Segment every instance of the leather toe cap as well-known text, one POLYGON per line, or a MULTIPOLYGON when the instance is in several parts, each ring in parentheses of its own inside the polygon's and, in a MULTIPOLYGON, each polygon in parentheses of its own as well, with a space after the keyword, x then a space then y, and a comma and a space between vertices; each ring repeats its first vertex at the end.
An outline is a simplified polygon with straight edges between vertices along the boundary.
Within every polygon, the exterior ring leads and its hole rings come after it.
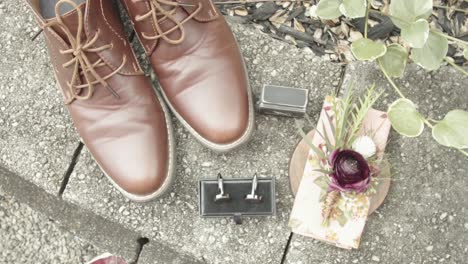
MULTIPOLYGON (((153 194, 159 190, 166 180, 168 171, 169 156, 167 142, 164 135, 150 136, 142 136, 139 132, 132 135, 127 135, 111 141, 107 144, 103 144, 96 150, 94 155, 98 163, 107 176, 111 178, 116 185, 125 192, 133 196, 145 196, 153 194)), ((166 131, 160 129, 159 133, 166 131)), ((156 131, 146 131, 150 133, 156 131)), ((146 132, 140 131, 144 134, 146 132)))
POLYGON ((231 87, 216 80, 205 79, 177 95, 173 100, 174 107, 178 113, 193 130, 206 140, 216 144, 228 144, 234 142, 243 136, 246 132, 248 128, 249 118, 249 109, 248 92, 247 88, 231 87))

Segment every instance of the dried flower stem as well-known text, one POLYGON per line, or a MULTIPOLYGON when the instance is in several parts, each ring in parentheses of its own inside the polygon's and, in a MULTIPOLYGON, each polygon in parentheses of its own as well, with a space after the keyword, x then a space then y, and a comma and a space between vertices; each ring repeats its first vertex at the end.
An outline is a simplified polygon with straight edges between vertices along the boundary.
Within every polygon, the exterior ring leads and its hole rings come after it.
POLYGON ((328 221, 333 210, 340 197, 340 192, 338 191, 331 191, 333 192, 329 192, 326 197, 322 208, 322 215, 324 220, 323 223, 328 223, 328 221))

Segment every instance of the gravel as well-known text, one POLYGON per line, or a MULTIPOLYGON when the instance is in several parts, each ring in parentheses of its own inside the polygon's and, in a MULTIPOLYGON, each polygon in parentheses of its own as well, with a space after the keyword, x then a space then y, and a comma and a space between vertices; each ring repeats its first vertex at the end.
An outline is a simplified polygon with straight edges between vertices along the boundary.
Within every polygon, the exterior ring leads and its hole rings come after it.
POLYGON ((71 263, 83 263, 91 259, 96 256, 99 250, 95 247, 83 241, 74 235, 58 228, 55 223, 45 216, 33 210, 26 205, 16 202, 14 198, 5 196, 0 189, 0 263, 51 263, 56 263, 60 264, 71 263))
POLYGON ((0 0, 0 8, 3 12, 0 25, 0 163, 9 169, 21 175, 50 193, 56 193, 59 189, 62 176, 66 169, 71 155, 79 140, 65 108, 59 91, 56 87, 52 69, 50 65, 45 42, 42 36, 31 42, 31 36, 40 29, 26 5, 26 1, 6 1, 0 0))

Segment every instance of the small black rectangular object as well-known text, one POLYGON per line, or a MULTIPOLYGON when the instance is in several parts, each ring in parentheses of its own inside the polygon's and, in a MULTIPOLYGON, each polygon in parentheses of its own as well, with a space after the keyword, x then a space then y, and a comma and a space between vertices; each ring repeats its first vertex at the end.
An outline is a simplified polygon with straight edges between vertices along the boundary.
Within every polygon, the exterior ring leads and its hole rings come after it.
POLYGON ((285 116, 300 116, 305 114, 308 102, 308 90, 306 89, 289 87, 272 85, 265 85, 262 90, 261 97, 258 106, 260 112, 265 113, 278 115, 285 116))
POLYGON ((258 195, 262 196, 262 201, 258 203, 250 203, 245 200, 245 196, 251 193, 252 182, 252 178, 236 178, 234 179, 223 179, 224 192, 229 194, 230 198, 228 201, 219 202, 215 202, 215 197, 218 192, 218 183, 217 179, 207 179, 199 181, 199 207, 200 215, 204 217, 224 217, 257 216, 268 216, 276 214, 275 183, 274 178, 258 178, 257 193, 258 195))

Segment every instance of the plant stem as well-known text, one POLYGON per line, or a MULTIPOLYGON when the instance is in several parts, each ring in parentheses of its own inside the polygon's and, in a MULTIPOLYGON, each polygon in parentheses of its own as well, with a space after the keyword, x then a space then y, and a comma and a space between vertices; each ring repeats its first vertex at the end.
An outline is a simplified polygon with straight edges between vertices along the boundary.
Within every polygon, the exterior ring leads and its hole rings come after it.
POLYGON ((433 129, 433 125, 424 117, 421 115, 421 119, 422 118, 424 123, 430 128, 433 129))
POLYGON ((460 149, 456 149, 463 154, 468 157, 468 152, 464 151, 466 150, 460 149))
POLYGON ((365 17, 365 23, 364 34, 364 38, 366 38, 367 40, 368 32, 368 23, 369 13, 371 5, 371 1, 373 0, 369 0, 368 2, 367 0, 367 5, 365 17))
POLYGON ((468 13, 468 10, 465 10, 456 8, 452 8, 447 6, 433 5, 434 8, 439 8, 443 9, 450 10, 458 11, 464 13, 468 13))
POLYGON ((448 35, 443 33, 439 31, 434 29, 430 29, 431 32, 437 35, 447 38, 447 39, 461 43, 465 45, 468 45, 468 42, 462 40, 448 35))
POLYGON ((379 59, 377 59, 379 66, 381 70, 382 71, 389 82, 399 95, 402 99, 403 98, 407 99, 406 98, 397 86, 393 81, 386 71, 381 62, 379 59))
MULTIPOLYGON (((385 76, 392 86, 397 92, 401 98, 406 98, 402 93, 400 90, 393 81, 384 68, 379 59, 377 59, 380 69, 381 69, 385 76)), ((431 124, 428 119, 427 119, 423 116, 420 113, 421 118, 422 118, 424 123, 430 128, 433 129, 434 127, 435 126, 431 124)), ((462 149, 455 148, 463 154, 468 157, 468 152, 462 149)), ((437 122, 439 121, 434 121, 437 122)), ((449 63, 451 63, 450 61, 449 63)))
POLYGON ((453 62, 450 58, 446 57, 443 59, 447 62, 457 70, 461 72, 463 74, 468 76, 468 72, 466 71, 462 68, 453 62))

